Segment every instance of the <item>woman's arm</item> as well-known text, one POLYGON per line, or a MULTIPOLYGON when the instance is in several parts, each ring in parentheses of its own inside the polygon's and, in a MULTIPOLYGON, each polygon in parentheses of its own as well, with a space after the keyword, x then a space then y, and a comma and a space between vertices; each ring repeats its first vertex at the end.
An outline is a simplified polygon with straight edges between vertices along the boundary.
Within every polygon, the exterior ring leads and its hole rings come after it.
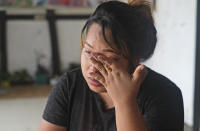
POLYGON ((39 127, 38 131, 66 131, 66 127, 59 126, 51 123, 43 119, 42 120, 39 127))
POLYGON ((137 104, 136 100, 131 101, 133 102, 122 103, 124 104, 115 105, 116 119, 117 131, 148 131, 148 129, 141 114, 139 110, 138 104, 137 104))
POLYGON ((140 65, 135 69, 134 73, 130 75, 120 64, 118 61, 118 63, 114 61, 110 62, 109 60, 104 57, 104 58, 99 59, 99 61, 92 57, 91 60, 92 64, 101 72, 102 76, 98 74, 94 74, 93 78, 99 81, 106 89, 108 94, 111 98, 115 106, 116 118, 117 131, 148 131, 148 130, 147 126, 146 126, 143 118, 140 113, 136 100, 137 95, 141 84, 145 78, 147 74, 147 70, 144 65, 140 65), (103 64, 104 64, 106 68, 104 68, 103 64), (108 67, 107 66, 112 69, 107 69, 108 67))

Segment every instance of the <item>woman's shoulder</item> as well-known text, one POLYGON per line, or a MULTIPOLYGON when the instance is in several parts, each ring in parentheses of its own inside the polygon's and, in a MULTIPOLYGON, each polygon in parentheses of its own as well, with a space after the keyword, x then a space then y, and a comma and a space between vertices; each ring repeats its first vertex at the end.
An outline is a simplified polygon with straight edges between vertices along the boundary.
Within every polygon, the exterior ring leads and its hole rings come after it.
POLYGON ((146 94, 154 95, 158 96, 157 95, 165 96, 164 95, 170 96, 178 94, 181 94, 181 91, 179 87, 171 80, 167 77, 153 70, 148 67, 147 66, 148 72, 148 74, 143 82, 141 86, 141 91, 146 94))
POLYGON ((70 70, 65 71, 61 76, 62 77, 67 77, 76 75, 80 75, 81 73, 81 67, 77 67, 75 68, 74 68, 70 70))
POLYGON ((60 78, 61 79, 65 79, 69 82, 67 83, 73 83, 79 81, 77 82, 83 81, 84 78, 83 77, 81 67, 77 67, 75 68, 65 72, 60 78))
POLYGON ((183 100, 181 91, 177 85, 175 83, 165 76, 149 68, 148 69, 148 74, 146 78, 141 86, 140 91, 138 97, 138 103, 145 120, 149 126, 153 129, 154 127, 166 129, 167 128, 171 128, 167 130, 178 130, 182 129, 183 124, 184 120, 184 115, 183 100), (166 123, 168 123, 168 127, 165 127, 166 123), (170 118, 174 118, 173 120, 170 118))
POLYGON ((143 112, 153 109, 165 110, 170 108, 170 111, 172 108, 176 110, 179 109, 181 112, 183 109, 183 102, 182 93, 180 89, 175 83, 165 76, 149 68, 148 69, 148 74, 144 81, 143 82, 140 88, 140 90, 138 94, 138 101, 141 108, 142 110, 143 108, 143 112))
POLYGON ((178 88, 176 84, 171 80, 167 77, 160 73, 151 69, 152 68, 147 67, 148 71, 147 80, 146 82, 148 82, 148 84, 156 86, 160 86, 164 87, 166 86, 170 87, 169 86, 174 88, 178 88))
POLYGON ((67 91, 71 90, 77 86, 77 84, 79 84, 83 83, 84 79, 82 75, 82 72, 80 67, 76 67, 78 68, 75 68, 69 71, 67 71, 63 74, 62 74, 58 80, 56 86, 55 84, 55 88, 62 88, 62 90, 69 90, 67 91))

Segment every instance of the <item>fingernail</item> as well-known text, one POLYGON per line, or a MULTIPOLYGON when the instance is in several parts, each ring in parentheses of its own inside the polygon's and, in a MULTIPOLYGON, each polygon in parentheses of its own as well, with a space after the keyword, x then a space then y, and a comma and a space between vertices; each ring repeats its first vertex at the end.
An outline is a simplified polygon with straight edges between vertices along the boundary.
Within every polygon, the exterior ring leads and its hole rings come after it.
POLYGON ((103 59, 103 57, 102 56, 98 56, 98 59, 102 61, 103 59))
POLYGON ((143 71, 144 71, 145 67, 144 65, 141 65, 140 70, 143 71))

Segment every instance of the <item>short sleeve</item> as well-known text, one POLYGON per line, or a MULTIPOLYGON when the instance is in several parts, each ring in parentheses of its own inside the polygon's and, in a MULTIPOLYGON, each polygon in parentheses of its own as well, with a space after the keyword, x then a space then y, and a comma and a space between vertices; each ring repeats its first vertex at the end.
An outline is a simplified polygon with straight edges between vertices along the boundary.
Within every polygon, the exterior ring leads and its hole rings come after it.
POLYGON ((171 86, 168 88, 162 88, 162 91, 155 91, 154 95, 150 96, 146 102, 145 108, 146 108, 145 112, 143 115, 143 116, 148 128, 151 130, 149 131, 183 131, 184 127, 184 114, 183 105, 182 94, 179 88, 175 86, 171 86))
POLYGON ((68 85, 67 74, 65 73, 59 80, 57 83, 53 88, 48 98, 48 100, 46 106, 44 110, 43 117, 43 119, 47 120, 49 122, 57 125, 66 127, 66 125, 68 117, 68 95, 68 85))

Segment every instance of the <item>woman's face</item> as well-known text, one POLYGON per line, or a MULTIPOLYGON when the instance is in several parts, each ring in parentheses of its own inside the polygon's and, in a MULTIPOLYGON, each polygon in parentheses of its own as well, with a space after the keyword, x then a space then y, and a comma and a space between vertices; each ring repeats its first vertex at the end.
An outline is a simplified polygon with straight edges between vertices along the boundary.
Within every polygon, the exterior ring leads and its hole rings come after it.
MULTIPOLYGON (((101 73, 91 64, 90 59, 91 57, 95 55, 98 56, 98 55, 102 55, 106 57, 115 61, 117 61, 120 66, 117 66, 123 68, 123 70, 125 70, 129 71, 129 63, 127 59, 126 59, 122 56, 118 54, 116 54, 114 50, 108 46, 103 37, 102 33, 101 28, 98 24, 94 23, 90 26, 90 27, 87 34, 86 39, 83 44, 84 44, 81 54, 81 66, 83 75, 88 85, 91 90, 97 93, 101 93, 106 92, 106 90, 104 86, 102 85, 97 81, 92 78, 92 74, 95 73, 101 73)), ((112 42, 111 35, 108 30, 105 31, 106 37, 107 39, 112 42)))

